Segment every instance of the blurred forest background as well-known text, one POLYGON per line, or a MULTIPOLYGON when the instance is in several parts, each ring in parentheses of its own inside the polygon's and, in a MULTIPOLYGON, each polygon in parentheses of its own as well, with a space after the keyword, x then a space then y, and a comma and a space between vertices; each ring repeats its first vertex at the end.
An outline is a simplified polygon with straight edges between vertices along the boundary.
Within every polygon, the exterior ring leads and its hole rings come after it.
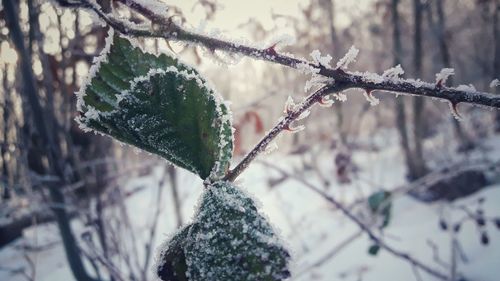
MULTIPOLYGON (((500 191, 500 112, 460 104, 461 121, 454 118, 448 104, 429 99, 373 93, 381 100, 378 106, 371 106, 360 91, 346 91, 347 101, 337 102, 329 109, 315 110, 305 122, 306 130, 296 134, 286 134, 277 141, 279 149, 261 158, 244 183, 259 179, 247 188, 263 202, 264 210, 278 226, 296 253, 297 261, 295 271, 297 280, 379 280, 386 275, 391 280, 436 280, 440 278, 408 264, 404 270, 397 267, 404 259, 383 256, 354 226, 349 227, 337 210, 319 199, 302 200, 303 194, 289 186, 291 178, 298 176, 337 198, 361 217, 385 239, 456 280, 494 280, 500 273, 500 236, 492 229, 500 227, 500 191), (381 190, 405 198, 392 208, 392 222, 384 227, 366 213, 368 199, 381 190), (339 252, 357 240, 360 246, 351 247, 344 262, 337 262, 339 252), (401 219, 398 210, 413 210, 413 219, 401 219), (469 231, 462 239, 458 235, 462 223, 468 223, 469 231), (430 242, 425 237, 438 237, 439 241, 430 242), (474 261, 484 249, 483 260, 474 261), (417 237, 410 238, 401 233, 414 233, 417 237), (324 227, 332 218, 338 223, 324 227), (422 228, 409 230, 413 223, 422 228)), ((82 132, 74 121, 77 113, 75 96, 95 57, 104 46, 107 29, 91 12, 59 7, 55 1, 25 0, 2 0, 0 15, 0 280, 154 280, 152 268, 156 248, 165 237, 189 219, 202 183, 154 156, 137 152, 106 137, 82 132)), ((192 0, 188 1, 165 1, 169 14, 185 26, 205 33, 270 45, 277 43, 277 50, 306 58, 315 48, 337 60, 353 45, 362 51, 352 69, 379 73, 400 63, 406 76, 433 82, 441 68, 454 68, 456 74, 447 85, 471 84, 484 92, 498 92, 500 87, 490 87, 491 80, 500 77, 500 0, 344 0, 254 1, 192 0)), ((279 118, 288 95, 298 99, 305 96, 304 86, 309 78, 297 71, 262 62, 159 39, 138 39, 139 43, 152 52, 172 52, 198 68, 232 104, 236 140, 235 155, 241 158, 279 118)), ((141 25, 143 18, 117 1, 96 1, 106 10, 141 25)))

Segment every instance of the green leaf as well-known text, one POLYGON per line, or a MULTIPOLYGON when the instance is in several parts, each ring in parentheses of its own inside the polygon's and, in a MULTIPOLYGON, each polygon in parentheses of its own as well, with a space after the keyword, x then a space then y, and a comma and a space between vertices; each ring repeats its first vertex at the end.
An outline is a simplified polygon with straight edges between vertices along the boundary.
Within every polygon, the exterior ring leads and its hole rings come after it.
POLYGON ((204 179, 209 177, 213 180, 222 178, 227 170, 232 156, 232 133, 230 112, 222 99, 199 74, 195 69, 182 63, 175 58, 162 54, 158 56, 142 51, 139 47, 134 47, 128 39, 115 35, 109 35, 107 47, 91 68, 89 78, 79 93, 78 109, 82 114, 77 119, 83 129, 92 129, 98 132, 109 135, 121 141, 158 155, 183 168, 190 170, 204 179))
POLYGON ((383 191, 378 191, 372 194, 368 198, 368 204, 372 212, 383 217, 383 222, 381 228, 387 227, 390 221, 391 215, 391 210, 392 204, 390 200, 391 194, 390 192, 382 190, 383 191))
POLYGON ((189 238, 186 242, 185 253, 188 266, 189 281, 216 280, 276 281, 289 277, 288 264, 290 256, 268 221, 259 213, 252 199, 237 187, 227 182, 217 182, 208 188, 203 195, 199 210, 195 217, 194 222, 189 232, 189 238))
POLYGON ((371 246, 370 246, 368 250, 368 253, 373 256, 376 256, 378 253, 380 249, 380 246, 376 244, 375 244, 371 246))

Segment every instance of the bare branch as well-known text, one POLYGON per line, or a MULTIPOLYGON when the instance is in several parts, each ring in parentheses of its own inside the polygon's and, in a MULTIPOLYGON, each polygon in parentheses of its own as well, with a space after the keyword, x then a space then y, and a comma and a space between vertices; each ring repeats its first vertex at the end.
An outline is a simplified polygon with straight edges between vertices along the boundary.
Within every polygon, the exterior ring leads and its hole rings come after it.
POLYGON ((395 256, 408 262, 413 266, 422 270, 433 276, 434 276, 442 280, 448 280, 448 276, 440 271, 431 267, 412 257, 409 254, 393 248, 378 237, 375 234, 369 227, 334 198, 307 181, 293 174, 289 173, 277 166, 270 163, 261 161, 266 166, 272 168, 286 176, 292 178, 319 195, 338 209, 353 222, 360 227, 360 229, 366 233, 373 241, 383 249, 395 256))
POLYGON ((346 88, 341 84, 335 83, 336 84, 324 86, 306 98, 303 102, 298 105, 291 111, 286 113, 287 115, 278 122, 257 144, 243 159, 237 166, 228 172, 223 180, 234 181, 239 174, 248 167, 249 163, 257 157, 259 153, 263 152, 270 143, 284 130, 290 129, 291 123, 297 119, 300 115, 316 103, 320 102, 323 97, 332 93, 341 91, 346 88))
POLYGON ((474 90, 468 90, 461 88, 444 87, 438 83, 425 83, 411 79, 389 78, 372 73, 347 72, 339 68, 335 69, 282 54, 278 54, 273 47, 261 49, 207 36, 189 31, 176 24, 169 18, 162 17, 141 4, 131 0, 116 0, 141 14, 153 23, 152 30, 137 29, 122 21, 114 18, 112 15, 106 14, 95 4, 87 0, 81 0, 77 2, 69 2, 65 0, 58 0, 61 6, 86 8, 93 11, 109 25, 123 34, 134 36, 164 38, 168 40, 187 42, 203 46, 211 50, 221 50, 275 63, 294 68, 306 66, 317 70, 319 75, 335 79, 335 81, 345 84, 346 88, 360 88, 370 92, 374 90, 411 95, 429 97, 445 100, 450 102, 454 111, 458 103, 467 103, 496 108, 500 108, 500 96, 474 90), (373 77, 378 78, 373 81, 373 77))

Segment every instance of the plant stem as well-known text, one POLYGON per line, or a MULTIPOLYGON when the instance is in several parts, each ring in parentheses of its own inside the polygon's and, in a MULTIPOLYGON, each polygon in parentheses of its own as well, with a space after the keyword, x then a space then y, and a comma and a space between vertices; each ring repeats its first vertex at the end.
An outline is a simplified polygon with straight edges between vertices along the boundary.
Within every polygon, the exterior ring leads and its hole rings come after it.
POLYGON ((321 101, 323 97, 332 93, 340 91, 344 89, 344 85, 336 83, 332 85, 326 85, 310 95, 302 102, 291 111, 286 113, 287 115, 278 122, 236 166, 226 174, 224 180, 230 181, 234 181, 248 166, 258 155, 259 153, 263 152, 266 148, 281 132, 290 128, 291 123, 297 119, 300 115, 316 103, 321 101))

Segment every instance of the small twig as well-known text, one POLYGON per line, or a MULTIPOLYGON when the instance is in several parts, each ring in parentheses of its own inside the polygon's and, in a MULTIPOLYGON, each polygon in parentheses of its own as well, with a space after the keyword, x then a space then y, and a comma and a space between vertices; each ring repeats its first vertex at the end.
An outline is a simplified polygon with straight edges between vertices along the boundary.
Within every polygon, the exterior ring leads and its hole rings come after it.
POLYGON ((330 260, 341 251, 358 238, 363 234, 363 230, 360 230, 351 235, 346 239, 337 245, 336 244, 335 248, 330 251, 325 255, 309 266, 303 270, 302 270, 293 276, 294 279, 300 276, 305 273, 309 272, 312 269, 318 267, 322 265, 326 262, 330 260))
POLYGON ((427 239, 427 245, 431 248, 433 255, 433 259, 435 263, 447 269, 450 268, 450 265, 445 262, 440 258, 439 251, 437 244, 432 241, 431 239, 427 239))
POLYGON ((344 207, 341 203, 320 189, 301 178, 287 172, 281 168, 270 163, 261 161, 265 166, 272 168, 285 175, 301 183, 333 205, 352 221, 362 229, 370 238, 372 240, 383 249, 395 256, 408 262, 412 265, 442 280, 448 280, 448 276, 440 271, 431 267, 412 257, 407 253, 398 250, 393 248, 377 237, 371 229, 367 226, 357 217, 344 207))
POLYGON ((325 85, 309 96, 293 110, 287 113, 287 115, 278 122, 239 163, 231 170, 227 174, 223 180, 234 181, 239 174, 248 167, 249 164, 257 157, 259 153, 263 152, 270 143, 284 130, 290 128, 292 122, 296 120, 300 115, 316 103, 321 101, 323 97, 329 94, 343 90, 344 88, 343 84, 338 84, 336 83, 332 85, 325 85))
POLYGON ((412 265, 412 270, 414 274, 416 281, 423 281, 422 276, 421 278, 420 272, 419 272, 417 267, 413 264, 412 265))
POLYGON ((121 274, 119 269, 114 264, 111 260, 105 258, 103 254, 98 251, 95 245, 91 239, 83 239, 83 240, 87 245, 88 249, 93 253, 91 254, 87 252, 82 248, 80 249, 82 253, 86 256, 87 256, 90 261, 95 260, 96 260, 102 264, 109 272, 112 277, 119 281, 123 281, 126 280, 121 274))

